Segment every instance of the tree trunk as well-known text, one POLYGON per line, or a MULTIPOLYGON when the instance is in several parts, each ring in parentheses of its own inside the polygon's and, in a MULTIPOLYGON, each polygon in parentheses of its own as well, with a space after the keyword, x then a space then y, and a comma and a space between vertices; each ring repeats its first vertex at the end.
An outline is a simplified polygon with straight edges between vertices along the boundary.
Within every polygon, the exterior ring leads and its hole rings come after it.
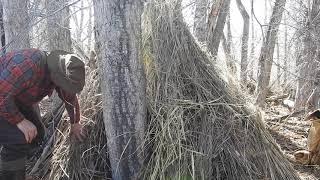
POLYGON ((260 106, 260 107, 264 107, 267 93, 267 91, 270 79, 271 68, 272 66, 275 43, 276 40, 279 27, 282 17, 286 0, 276 0, 268 27, 267 35, 263 43, 260 54, 259 61, 258 83, 257 90, 257 95, 256 104, 260 106))
POLYGON ((110 159, 113 179, 116 180, 137 179, 141 168, 143 157, 141 157, 143 141, 146 111, 145 97, 146 89, 145 78, 139 50, 141 43, 141 16, 143 8, 143 4, 141 0, 130 1, 128 0, 94 0, 95 25, 96 31, 96 40, 101 40, 98 43, 98 59, 100 60, 102 84, 103 110, 110 159))
POLYGON ((29 29, 30 20, 28 12, 28 5, 29 1, 27 0, 2 0, 3 8, 3 21, 5 34, 6 44, 6 51, 11 51, 17 49, 30 48, 29 29))
MULTIPOLYGON (((68 0, 47 0, 45 1, 45 5, 47 12, 47 29, 48 43, 48 47, 49 51, 56 50, 64 50, 70 52, 72 52, 72 45, 70 27, 70 21, 69 17, 70 15, 69 11, 68 0)), ((51 109, 54 109, 59 106, 62 102, 62 101, 58 96, 56 92, 51 96, 52 105, 51 109)))
POLYGON ((230 23, 230 17, 228 14, 227 21, 227 39, 223 33, 222 36, 222 46, 225 53, 226 58, 226 62, 229 70, 234 77, 235 79, 237 76, 237 68, 235 62, 235 58, 233 56, 231 48, 232 44, 232 37, 230 23))
POLYGON ((318 61, 320 57, 319 50, 318 48, 320 43, 318 36, 320 33, 320 18, 318 14, 320 7, 320 1, 314 0, 312 2, 311 10, 309 10, 308 17, 309 17, 306 23, 306 29, 304 30, 303 43, 302 42, 303 47, 300 65, 300 70, 299 75, 300 79, 298 82, 296 99, 295 100, 295 108, 298 109, 306 108, 311 109, 315 109, 319 108, 319 92, 320 90, 318 86, 320 85, 319 78, 319 74, 320 76, 318 61))
POLYGON ((288 55, 288 31, 287 20, 287 16, 286 14, 288 13, 285 13, 284 16, 284 23, 285 27, 284 25, 285 30, 284 35, 284 63, 283 61, 284 66, 284 70, 283 81, 284 85, 286 85, 287 87, 288 81, 288 76, 289 72, 288 74, 289 68, 288 59, 286 58, 290 57, 288 55))
POLYGON ((72 50, 72 46, 70 28, 69 11, 69 7, 64 7, 68 5, 68 0, 46 0, 46 6, 48 18, 47 19, 47 26, 48 46, 49 50, 63 50, 71 52, 72 50), (58 11, 60 12, 55 12, 58 11))
POLYGON ((254 76, 253 69, 255 69, 255 62, 254 58, 255 52, 254 54, 255 50, 255 41, 254 43, 255 39, 254 20, 254 11, 253 0, 251 0, 251 44, 250 61, 250 66, 253 68, 249 68, 249 76, 252 80, 255 79, 254 76))
POLYGON ((219 4, 213 5, 211 11, 209 15, 208 26, 209 24, 208 35, 208 48, 212 54, 216 59, 216 55, 217 56, 221 38, 222 36, 224 27, 229 10, 230 4, 230 0, 221 0, 219 4))
POLYGON ((4 53, 5 52, 3 48, 4 48, 5 44, 5 33, 4 29, 3 14, 3 6, 1 0, 0 3, 0 39, 1 53, 4 53))
POLYGON ((282 85, 281 84, 281 74, 280 70, 281 72, 280 66, 281 62, 280 64, 280 50, 279 43, 279 39, 277 39, 277 43, 276 44, 277 49, 276 53, 277 51, 276 57, 277 55, 277 79, 276 81, 278 86, 282 85))
POLYGON ((207 26, 206 21, 207 23, 207 14, 208 0, 196 0, 195 3, 195 11, 194 28, 194 33, 196 38, 197 36, 198 41, 204 43, 206 40, 207 26))
POLYGON ((247 79, 248 75, 247 75, 248 57, 248 49, 249 31, 249 21, 250 17, 242 3, 241 0, 236 0, 238 8, 243 18, 243 27, 242 38, 241 57, 241 68, 240 75, 241 83, 245 85, 247 83, 247 79))

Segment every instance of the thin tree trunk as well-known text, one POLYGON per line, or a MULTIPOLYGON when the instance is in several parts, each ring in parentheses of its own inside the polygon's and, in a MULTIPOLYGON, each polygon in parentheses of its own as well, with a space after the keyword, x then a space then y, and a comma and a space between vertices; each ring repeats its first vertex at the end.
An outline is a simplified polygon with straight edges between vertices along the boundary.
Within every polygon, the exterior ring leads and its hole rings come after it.
POLYGON ((230 21, 230 17, 228 14, 227 21, 227 39, 224 34, 223 32, 222 37, 222 46, 225 53, 226 58, 226 62, 229 70, 234 77, 236 78, 237 70, 236 65, 234 61, 235 57, 234 59, 231 48, 232 46, 232 39, 231 28, 230 21))
POLYGON ((289 72, 288 74, 289 69, 288 58, 287 60, 288 56, 288 31, 287 20, 287 16, 285 12, 284 17, 284 23, 285 27, 284 25, 285 30, 284 39, 284 71, 283 82, 286 86, 288 83, 288 76, 289 72))
POLYGON ((254 56, 255 52, 254 54, 255 48, 255 34, 254 30, 255 32, 254 25, 254 17, 253 19, 254 13, 254 8, 253 4, 254 6, 253 0, 251 0, 251 44, 250 61, 250 66, 253 68, 249 68, 249 76, 253 81, 254 77, 253 69, 255 69, 255 63, 254 58, 255 60, 254 56))
POLYGON ((250 17, 242 3, 241 0, 236 0, 238 8, 243 18, 243 27, 242 38, 241 57, 241 68, 240 75, 241 83, 245 85, 247 82, 248 72, 247 74, 248 58, 248 49, 249 31, 249 23, 250 17))
POLYGON ((199 41, 203 43, 206 41, 207 26, 206 21, 207 23, 207 14, 208 0, 196 0, 195 3, 195 11, 194 28, 194 33, 198 40, 199 41))
POLYGON ((4 29, 3 14, 3 8, 2 1, 0 1, 0 41, 1 49, 1 53, 5 53, 4 47, 6 42, 5 41, 5 33, 4 29))
POLYGON ((87 30, 88 42, 87 40, 88 44, 87 51, 86 50, 87 54, 91 53, 92 49, 92 37, 93 27, 92 23, 93 19, 92 17, 93 17, 92 7, 90 7, 89 10, 89 14, 88 25, 87 30))
POLYGON ((277 54, 277 85, 280 86, 281 84, 281 74, 280 69, 281 71, 280 66, 280 50, 279 43, 279 39, 277 39, 276 48, 277 46, 277 52, 276 50, 277 54))
POLYGON ((5 34, 6 44, 6 51, 10 51, 18 49, 28 48, 30 47, 29 30, 29 26, 30 20, 28 12, 28 5, 29 1, 27 0, 2 0, 3 6, 3 21, 5 34))
POLYGON ((106 132, 113 179, 116 180, 139 179, 138 175, 140 171, 143 159, 142 154, 142 143, 143 139, 146 113, 145 95, 146 91, 145 78, 139 50, 141 43, 141 16, 143 8, 143 4, 141 0, 130 1, 128 0, 94 0, 95 25, 96 31, 96 40, 101 40, 98 43, 98 59, 100 60, 101 70, 104 120, 106 132))
POLYGON ((266 38, 263 43, 260 54, 259 61, 259 69, 258 78, 257 95, 256 104, 262 107, 264 107, 267 94, 267 91, 270 79, 270 75, 272 66, 273 58, 275 43, 276 40, 279 27, 282 17, 286 0, 276 0, 268 27, 268 29, 266 38))
POLYGON ((226 18, 228 14, 230 5, 230 0, 222 0, 220 8, 218 8, 218 16, 216 7, 213 6, 213 7, 210 14, 209 15, 209 22, 208 48, 214 57, 216 57, 217 56, 221 38, 223 33, 224 26, 226 21, 226 18), (216 23, 215 21, 216 19, 216 23))

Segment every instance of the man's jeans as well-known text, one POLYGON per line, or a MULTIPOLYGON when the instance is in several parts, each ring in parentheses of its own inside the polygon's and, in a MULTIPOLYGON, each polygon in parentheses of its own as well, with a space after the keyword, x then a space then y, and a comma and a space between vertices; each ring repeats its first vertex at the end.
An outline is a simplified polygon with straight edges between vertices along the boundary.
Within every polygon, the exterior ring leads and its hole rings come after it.
POLYGON ((30 145, 28 144, 18 144, 16 145, 3 145, 3 146, 0 157, 0 180, 25 180, 25 176, 26 162, 27 156, 29 153, 30 149, 30 145))

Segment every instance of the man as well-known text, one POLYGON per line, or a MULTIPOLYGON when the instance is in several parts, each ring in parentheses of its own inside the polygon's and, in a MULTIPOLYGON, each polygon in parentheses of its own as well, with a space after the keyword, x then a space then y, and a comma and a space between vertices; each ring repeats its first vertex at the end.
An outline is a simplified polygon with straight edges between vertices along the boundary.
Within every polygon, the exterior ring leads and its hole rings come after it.
POLYGON ((6 53, 0 60, 0 143, 3 148, 1 152, 0 171, 0 180, 25 180, 25 172, 26 158, 30 149, 30 145, 36 141, 40 141, 44 135, 44 131, 41 123, 34 106, 46 96, 52 94, 53 90, 57 91, 59 96, 64 102, 70 118, 71 126, 71 134, 79 140, 83 137, 82 127, 80 123, 80 116, 79 105, 76 93, 78 93, 83 89, 85 82, 85 68, 84 64, 76 55, 60 50, 53 51, 49 53, 35 49, 26 49, 6 53))

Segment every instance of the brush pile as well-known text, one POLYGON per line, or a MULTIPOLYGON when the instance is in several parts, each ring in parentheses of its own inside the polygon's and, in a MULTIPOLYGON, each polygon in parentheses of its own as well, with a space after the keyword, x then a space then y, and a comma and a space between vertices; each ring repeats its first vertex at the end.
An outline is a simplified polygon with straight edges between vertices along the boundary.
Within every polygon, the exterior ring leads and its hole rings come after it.
MULTIPOLYGON (((162 179, 231 179, 254 180, 258 179, 289 180, 299 179, 294 170, 282 153, 265 127, 259 114, 248 102, 231 78, 222 78, 221 71, 207 54, 197 44, 183 20, 180 2, 179 0, 152 0, 145 8, 143 19, 143 57, 146 69, 147 79, 148 128, 145 140, 146 157, 141 179, 155 180, 162 179)), ((101 102, 99 94, 99 79, 95 72, 91 71, 87 78, 87 84, 81 96, 82 118, 88 131, 88 136, 85 142, 79 145, 70 144, 68 122, 65 117, 59 124, 54 137, 54 150, 41 165, 42 169, 34 173, 47 180, 60 179, 84 180, 91 179, 107 179, 110 175, 104 127, 101 110, 101 102)))

